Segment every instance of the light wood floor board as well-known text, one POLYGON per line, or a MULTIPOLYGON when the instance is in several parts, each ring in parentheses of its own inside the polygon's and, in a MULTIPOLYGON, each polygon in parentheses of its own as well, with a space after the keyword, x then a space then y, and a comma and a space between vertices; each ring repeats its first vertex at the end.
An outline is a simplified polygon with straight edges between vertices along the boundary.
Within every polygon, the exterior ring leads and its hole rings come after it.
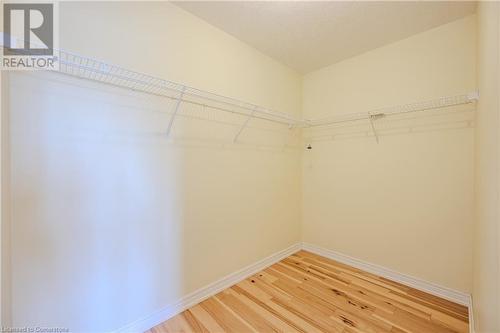
POLYGON ((299 251, 293 255, 250 277, 151 329, 148 333, 199 332, 232 332, 236 333, 253 332, 307 332, 368 333, 388 332, 393 333, 448 333, 453 332, 468 333, 468 308, 386 279, 305 251, 299 251))

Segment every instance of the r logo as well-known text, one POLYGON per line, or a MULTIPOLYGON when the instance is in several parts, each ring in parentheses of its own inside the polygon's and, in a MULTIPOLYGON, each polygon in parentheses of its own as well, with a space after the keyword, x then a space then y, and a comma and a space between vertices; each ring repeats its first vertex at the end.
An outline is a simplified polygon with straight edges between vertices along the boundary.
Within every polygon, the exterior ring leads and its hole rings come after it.
POLYGON ((29 3, 9 3, 4 5, 4 40, 4 55, 9 56, 17 55, 32 56, 51 56, 54 52, 54 17, 53 4, 29 3), (20 43, 14 43, 14 38, 20 41, 20 43))

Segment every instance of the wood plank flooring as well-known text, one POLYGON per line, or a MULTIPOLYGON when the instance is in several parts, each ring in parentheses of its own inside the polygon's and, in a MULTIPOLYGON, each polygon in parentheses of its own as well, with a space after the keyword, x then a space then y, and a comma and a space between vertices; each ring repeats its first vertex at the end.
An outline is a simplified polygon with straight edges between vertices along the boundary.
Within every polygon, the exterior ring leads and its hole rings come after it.
POLYGON ((304 251, 299 251, 293 255, 241 282, 198 304, 152 329, 148 333, 193 332, 308 332, 369 333, 387 332, 396 333, 431 333, 468 332, 468 311, 465 307, 320 256, 304 251))

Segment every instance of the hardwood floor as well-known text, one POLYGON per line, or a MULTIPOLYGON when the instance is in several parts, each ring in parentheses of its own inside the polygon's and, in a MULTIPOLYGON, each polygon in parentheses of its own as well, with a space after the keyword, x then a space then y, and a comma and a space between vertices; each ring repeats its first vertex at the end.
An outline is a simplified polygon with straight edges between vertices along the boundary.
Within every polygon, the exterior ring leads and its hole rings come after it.
POLYGON ((468 311, 466 307, 445 300, 305 251, 300 251, 295 254, 206 300, 148 331, 148 333, 181 332, 307 332, 371 333, 382 332, 401 333, 468 332, 468 311))

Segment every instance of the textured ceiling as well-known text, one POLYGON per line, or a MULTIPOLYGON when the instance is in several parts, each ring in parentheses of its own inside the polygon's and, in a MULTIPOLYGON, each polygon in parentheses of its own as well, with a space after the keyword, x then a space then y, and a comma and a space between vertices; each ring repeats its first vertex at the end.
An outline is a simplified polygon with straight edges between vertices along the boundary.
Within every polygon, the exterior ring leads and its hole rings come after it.
POLYGON ((369 2, 285 1, 202 1, 198 2, 184 1, 175 4, 193 14, 279 61, 303 73, 317 69, 370 50, 452 21, 473 13, 476 6, 474 2, 369 2))

